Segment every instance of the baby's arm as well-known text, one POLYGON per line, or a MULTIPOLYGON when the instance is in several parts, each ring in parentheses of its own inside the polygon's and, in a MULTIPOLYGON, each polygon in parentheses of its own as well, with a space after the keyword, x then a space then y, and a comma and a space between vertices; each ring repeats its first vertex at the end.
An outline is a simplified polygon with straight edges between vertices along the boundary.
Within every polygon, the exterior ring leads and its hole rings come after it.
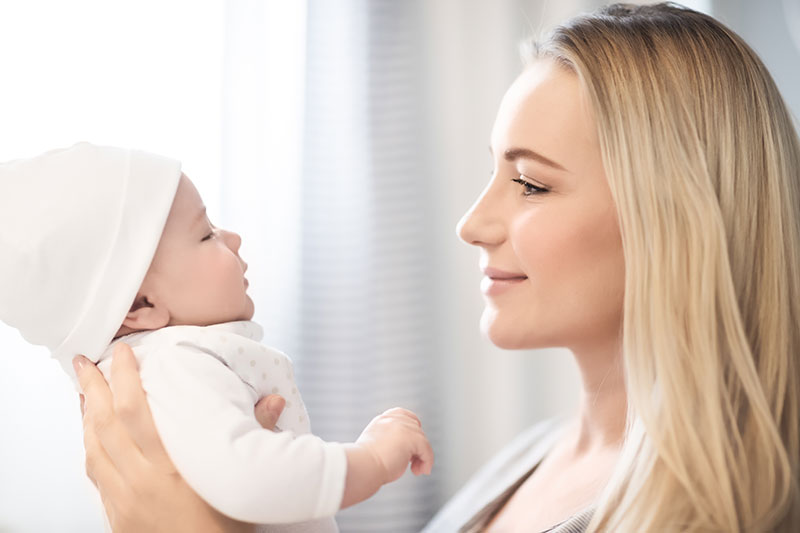
POLYGON ((140 359, 141 378, 158 432, 170 457, 185 480, 202 498, 219 511, 238 520, 261 523, 278 523, 299 522, 332 515, 339 509, 344 488, 347 464, 344 446, 337 443, 328 443, 312 435, 295 436, 290 432, 276 433, 262 429, 253 416, 254 393, 229 369, 216 359, 192 347, 174 345, 140 359))
POLYGON ((429 473, 432 463, 432 452, 415 414, 401 409, 393 409, 375 418, 354 444, 327 443, 312 435, 301 435, 295 438, 291 433, 275 433, 262 429, 253 417, 254 394, 235 374, 216 359, 187 346, 172 346, 159 353, 148 355, 141 363, 142 380, 155 421, 165 447, 184 478, 208 503, 225 514, 239 520, 263 523, 297 522, 332 515, 341 507, 347 507, 370 497, 384 484, 399 479, 411 462, 414 474, 429 473))
POLYGON ((394 408, 373 419, 354 444, 345 445, 347 457, 347 477, 341 507, 344 508, 362 501, 372 496, 382 485, 396 480, 404 474, 410 461, 412 471, 415 475, 430 474, 433 463, 433 451, 422 429, 418 417, 410 411, 399 408, 394 408))

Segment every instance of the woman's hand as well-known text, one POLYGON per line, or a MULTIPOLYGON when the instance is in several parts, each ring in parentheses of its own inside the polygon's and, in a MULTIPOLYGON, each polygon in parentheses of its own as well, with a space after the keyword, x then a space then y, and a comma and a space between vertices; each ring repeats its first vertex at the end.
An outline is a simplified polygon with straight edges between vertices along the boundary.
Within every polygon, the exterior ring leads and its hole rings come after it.
POLYGON ((286 402, 282 396, 275 394, 271 394, 260 399, 255 407, 255 416, 260 425, 265 429, 274 430, 278 420, 285 406, 286 402))
MULTIPOLYGON (((140 380, 136 361, 129 346, 121 342, 115 347, 111 370, 113 394, 101 373, 89 360, 79 355, 73 361, 83 393, 81 399, 87 474, 98 489, 113 531, 122 533, 131 532, 241 532, 254 530, 252 525, 235 521, 219 513, 202 500, 184 481, 169 458, 156 431, 140 380)), ((269 429, 273 428, 285 404, 283 398, 274 395, 263 398, 254 410, 260 423, 269 429)))

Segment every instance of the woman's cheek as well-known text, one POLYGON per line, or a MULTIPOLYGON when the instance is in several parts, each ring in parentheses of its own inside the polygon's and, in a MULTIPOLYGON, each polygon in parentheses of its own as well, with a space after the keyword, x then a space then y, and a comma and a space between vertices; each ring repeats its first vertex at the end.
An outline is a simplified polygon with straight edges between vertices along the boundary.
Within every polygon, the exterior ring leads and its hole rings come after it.
POLYGON ((551 210, 541 209, 533 209, 518 217, 511 227, 511 243, 516 255, 518 265, 505 265, 510 268, 520 268, 533 282, 547 281, 561 269, 566 266, 568 259, 567 254, 570 243, 563 224, 558 221, 558 217, 549 215, 551 210))

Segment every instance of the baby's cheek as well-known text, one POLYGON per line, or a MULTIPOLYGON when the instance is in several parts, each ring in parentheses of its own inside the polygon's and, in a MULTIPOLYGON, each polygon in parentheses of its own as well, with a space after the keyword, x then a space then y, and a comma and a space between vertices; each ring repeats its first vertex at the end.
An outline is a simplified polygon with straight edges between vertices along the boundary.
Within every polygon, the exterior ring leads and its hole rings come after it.
POLYGON ((244 277, 242 270, 241 264, 237 258, 230 254, 215 258, 212 269, 208 274, 210 283, 213 284, 218 292, 218 298, 223 299, 228 299, 237 298, 244 289, 243 281, 244 277))

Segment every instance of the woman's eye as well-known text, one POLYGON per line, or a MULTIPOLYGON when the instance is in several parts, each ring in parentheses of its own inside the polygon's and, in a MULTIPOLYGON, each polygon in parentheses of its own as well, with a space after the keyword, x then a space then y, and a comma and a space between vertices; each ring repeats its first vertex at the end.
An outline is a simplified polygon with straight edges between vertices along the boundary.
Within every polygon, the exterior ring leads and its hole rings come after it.
POLYGON ((534 185, 521 177, 510 180, 523 186, 523 196, 530 196, 544 193, 548 192, 548 189, 534 185))

